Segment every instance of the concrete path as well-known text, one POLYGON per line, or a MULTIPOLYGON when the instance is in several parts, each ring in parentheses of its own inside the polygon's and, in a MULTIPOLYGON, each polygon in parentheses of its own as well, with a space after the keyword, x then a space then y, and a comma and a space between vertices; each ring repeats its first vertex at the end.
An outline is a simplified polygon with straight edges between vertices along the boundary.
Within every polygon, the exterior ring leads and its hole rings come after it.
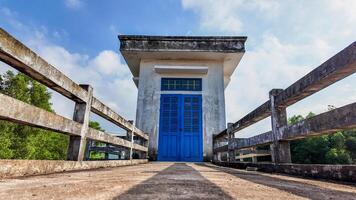
POLYGON ((337 199, 339 200, 356 199, 356 185, 345 185, 338 183, 334 183, 297 178, 293 177, 232 169, 219 167, 209 164, 177 163, 150 163, 141 165, 86 171, 62 173, 48 175, 11 179, 6 179, 0 180, 0 199, 284 199, 337 199))

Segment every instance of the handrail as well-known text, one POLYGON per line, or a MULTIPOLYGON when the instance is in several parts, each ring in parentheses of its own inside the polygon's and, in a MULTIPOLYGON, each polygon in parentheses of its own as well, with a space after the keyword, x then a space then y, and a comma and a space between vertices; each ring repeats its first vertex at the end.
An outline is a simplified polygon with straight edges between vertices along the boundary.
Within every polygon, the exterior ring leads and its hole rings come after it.
MULTIPOLYGON (((81 115, 78 119, 89 120, 87 111, 91 111, 106 119, 143 140, 148 141, 148 135, 139 129, 96 98, 92 96, 92 91, 86 89, 69 78, 30 49, 0 27, 0 60, 12 67, 32 78, 73 101, 77 104, 76 109, 83 109, 85 117, 81 115), (84 106, 90 106, 89 109, 84 109, 84 106)), ((0 110, 0 119, 8 120, 32 126, 44 128, 67 134, 74 136, 86 138, 104 142, 109 144, 123 146, 131 149, 131 157, 132 155, 132 150, 147 152, 147 147, 133 143, 133 136, 130 141, 115 137, 103 132, 87 128, 88 121, 79 123, 62 117, 53 113, 48 112, 24 103, 15 100, 5 95, 0 95, 1 100, 6 100, 8 103, 4 104, 3 101, 0 110), (24 111, 35 111, 45 116, 51 116, 51 119, 56 121, 46 121, 37 117, 29 118, 28 116, 34 116, 29 112, 24 111), (11 109, 17 110, 21 108, 23 113, 27 113, 28 117, 17 115, 9 116, 11 109), (10 102, 14 102, 20 107, 14 107, 10 102)), ((81 142, 80 146, 86 144, 81 142)))
POLYGON ((285 109, 289 106, 327 87, 356 72, 356 42, 354 42, 326 61, 306 75, 285 89, 286 90, 270 91, 270 99, 254 110, 233 124, 228 128, 213 136, 214 152, 218 153, 254 147, 259 145, 272 144, 276 146, 286 140, 291 140, 323 134, 329 134, 338 131, 356 128, 356 102, 304 120, 294 125, 287 126, 286 121, 286 113, 285 109), (248 138, 239 138, 229 137, 227 145, 220 146, 218 141, 226 140, 227 136, 232 136, 237 132, 269 116, 272 116, 272 131, 248 138))

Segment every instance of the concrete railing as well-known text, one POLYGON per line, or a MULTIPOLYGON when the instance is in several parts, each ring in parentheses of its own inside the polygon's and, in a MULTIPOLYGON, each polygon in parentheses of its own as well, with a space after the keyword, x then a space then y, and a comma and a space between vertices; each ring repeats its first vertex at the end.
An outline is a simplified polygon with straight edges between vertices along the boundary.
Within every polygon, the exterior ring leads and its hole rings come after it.
MULTIPOLYGON (((70 140, 67 159, 77 161, 87 160, 89 156, 88 141, 99 141, 108 144, 113 147, 125 148, 129 153, 130 161, 134 152, 138 152, 142 160, 146 159, 148 147, 148 135, 137 128, 131 123, 93 96, 93 88, 88 85, 79 85, 73 81, 26 46, 2 29, 0 29, 0 60, 14 68, 75 102, 75 106, 73 120, 71 120, 51 112, 36 107, 0 93, 0 119, 21 124, 45 129, 65 134, 70 135, 70 140), (90 112, 93 112, 120 127, 128 132, 128 140, 113 136, 109 134, 89 127, 90 112), (138 142, 133 141, 136 136, 138 142)), ((98 150, 93 147, 92 151, 98 150)))
POLYGON ((287 88, 285 89, 274 89, 269 92, 269 100, 236 122, 229 124, 227 129, 213 136, 213 140, 214 162, 219 163, 223 162, 228 163, 237 163, 247 157, 252 157, 252 162, 256 164, 258 156, 262 156, 271 155, 273 164, 291 163, 291 158, 289 141, 313 136, 334 133, 334 132, 356 128, 356 102, 315 116, 304 120, 292 125, 287 124, 286 108, 291 105, 321 90, 346 77, 356 72, 356 41, 303 77, 287 88), (268 132, 248 138, 235 138, 235 133, 271 115, 271 124, 272 130, 268 132), (262 152, 256 149, 256 147, 270 144, 270 150, 266 150, 262 152), (245 149, 249 149, 248 153, 245 149))

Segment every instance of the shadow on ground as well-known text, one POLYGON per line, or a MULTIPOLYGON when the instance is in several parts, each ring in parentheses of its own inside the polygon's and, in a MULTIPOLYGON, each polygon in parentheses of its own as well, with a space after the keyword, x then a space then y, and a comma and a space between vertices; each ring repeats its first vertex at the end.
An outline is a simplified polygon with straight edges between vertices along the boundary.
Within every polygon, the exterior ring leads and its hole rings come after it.
MULTIPOLYGON (((199 165, 230 174, 238 178, 242 179, 258 184, 278 189, 298 196, 307 198, 312 199, 338 199, 342 200, 351 199, 356 199, 356 193, 348 192, 344 191, 336 190, 329 188, 322 187, 322 184, 319 185, 315 184, 306 183, 305 179, 296 179, 292 180, 288 179, 283 179, 266 175, 260 173, 243 171, 216 166, 208 164, 197 164, 199 165)), ((345 186, 345 187, 349 187, 351 185, 345 186)), ((252 191, 245 191, 248 192, 254 192, 252 191)), ((356 185, 354 185, 350 187, 352 187, 356 185)))
POLYGON ((205 178, 197 171, 195 169, 184 163, 175 163, 161 171, 147 171, 143 173, 158 173, 152 177, 128 190, 128 191, 114 198, 115 199, 234 199, 226 193, 220 188, 216 185, 205 178))

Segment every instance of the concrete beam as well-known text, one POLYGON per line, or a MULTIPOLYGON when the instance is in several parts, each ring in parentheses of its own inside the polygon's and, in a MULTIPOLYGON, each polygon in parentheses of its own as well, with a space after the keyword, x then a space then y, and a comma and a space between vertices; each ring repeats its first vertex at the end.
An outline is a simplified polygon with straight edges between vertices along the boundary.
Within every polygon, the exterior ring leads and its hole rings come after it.
POLYGON ((58 132, 67 134, 72 135, 80 136, 82 125, 79 123, 53 113, 44 110, 28 104, 13 98, 0 93, 0 119, 24 125, 29 125, 33 127, 36 127, 58 132))
MULTIPOLYGON (((44 110, 28 104, 13 98, 0 93, 0 119, 24 125, 41 128, 57 132, 66 134, 71 135, 81 136, 81 132, 82 124, 79 123, 53 113, 44 110)), ((131 147, 131 142, 117 137, 112 136, 106 133, 99 131, 95 129, 89 128, 87 136, 90 139, 124 147, 129 148, 131 147)), ((147 148, 137 144, 134 144, 133 148, 136 150, 147 152, 147 148)))
MULTIPOLYGON (((332 57, 315 69, 303 77, 287 88, 282 92, 276 96, 275 103, 279 106, 289 106, 313 94, 350 75, 356 72, 356 42, 353 43, 332 57)), ((231 132, 236 132, 245 128, 269 116, 271 112, 270 106, 270 102, 268 101, 263 104, 254 110, 232 125, 231 132)), ((223 132, 214 136, 214 139, 222 136, 227 133, 223 132)))
POLYGON ((226 152, 230 149, 228 149, 228 145, 222 145, 224 146, 217 147, 213 149, 214 153, 221 152, 226 152))
MULTIPOLYGON (((255 150, 255 152, 247 153, 249 154, 244 154, 236 156, 235 160, 236 159, 251 158, 255 158, 265 156, 270 156, 271 154, 271 152, 270 151, 262 150, 255 150)), ((257 158, 255 161, 252 162, 255 163, 257 162, 257 158)))
MULTIPOLYGON (((266 101, 266 102, 236 122, 232 124, 231 128, 231 133, 234 133, 247 127, 259 121, 264 119, 269 116, 270 116, 270 101, 266 101)), ((214 140, 215 138, 224 137, 222 136, 227 133, 224 131, 214 136, 214 140)))
MULTIPOLYGON (((129 149, 131 148, 131 141, 125 140, 121 138, 110 135, 98 130, 91 128, 90 127, 86 138, 102 142, 120 146, 125 147, 129 149)), ((133 148, 135 150, 147 152, 147 147, 142 146, 134 143, 133 148)))
POLYGON ((356 72, 356 42, 353 43, 332 57, 315 69, 303 77, 287 88, 281 93, 276 97, 276 104, 278 105, 289 106, 300 100, 313 94, 350 75, 356 72))
POLYGON ((281 128, 282 133, 281 138, 283 140, 293 140, 307 137, 333 133, 339 131, 352 129, 356 128, 356 102, 351 104, 347 105, 315 116, 304 120, 292 125, 281 128))
POLYGON ((273 143, 272 132, 270 131, 262 134, 261 134, 248 138, 234 138, 230 139, 229 144, 229 149, 234 150, 244 149, 249 148, 256 146, 268 144, 273 143))
MULTIPOLYGON (((293 125, 284 126, 280 128, 281 135, 278 136, 278 140, 292 140, 332 133, 339 131, 352 129, 356 128, 356 102, 327 112, 326 112, 299 122, 293 125)), ((273 141, 272 131, 262 134, 258 135, 248 138, 236 138, 230 139, 229 144, 229 150, 235 150, 244 149, 260 145, 271 144, 273 141)), ((222 149, 226 147, 221 147, 222 149)))
POLYGON ((245 52, 244 44, 247 38, 243 36, 201 36, 156 36, 120 35, 119 37, 120 43, 120 52, 128 51, 132 52, 133 51, 160 52, 158 51, 186 52, 209 52, 228 53, 245 52))
POLYGON ((148 140, 148 135, 134 126, 134 125, 111 109, 94 97, 92 101, 92 112, 104 118, 113 123, 126 130, 126 131, 130 131, 133 130, 134 134, 146 140, 148 140))
POLYGON ((297 176, 316 178, 330 180, 344 181, 348 181, 352 183, 356 182, 356 165, 342 165, 310 164, 290 164, 283 163, 285 164, 264 163, 238 162, 233 163, 231 162, 220 162, 215 159, 214 164, 222 166, 242 169, 246 169, 248 167, 256 167, 260 171, 271 173, 282 173, 297 176))
POLYGON ((17 40, 4 30, 0 28, 0 60, 4 62, 41 83, 67 97, 77 102, 84 102, 87 97, 87 92, 57 69, 19 41, 17 40))
MULTIPOLYGON (((77 84, 65 75, 34 52, 4 30, 0 28, 0 60, 6 63, 21 72, 61 94, 78 103, 85 103, 88 97, 88 92, 82 88, 77 84)), ((97 114, 112 122, 126 130, 134 130, 137 135, 147 140, 148 136, 141 131, 128 124, 124 118, 117 114, 94 97, 92 110, 97 114)))
POLYGON ((121 149, 117 147, 111 147, 107 146, 105 147, 90 147, 90 151, 105 153, 116 155, 120 155, 121 149))
POLYGON ((101 161, 73 161, 51 160, 0 160, 0 178, 10 178, 15 177, 36 175, 56 173, 62 172, 73 171, 85 170, 103 168, 123 166, 142 164, 149 162, 147 159, 135 159, 133 160, 123 160, 101 161))

